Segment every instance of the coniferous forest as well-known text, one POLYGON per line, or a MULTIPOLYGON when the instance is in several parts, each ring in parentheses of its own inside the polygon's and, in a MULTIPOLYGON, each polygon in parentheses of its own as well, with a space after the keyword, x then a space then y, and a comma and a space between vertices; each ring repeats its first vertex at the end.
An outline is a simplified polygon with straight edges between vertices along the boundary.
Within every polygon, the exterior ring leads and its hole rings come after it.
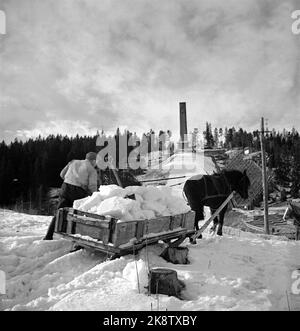
MULTIPOLYGON (((72 137, 57 135, 52 135, 45 138, 40 137, 24 141, 16 140, 8 144, 3 141, 0 145, 0 206, 14 208, 21 205, 23 210, 37 209, 41 213, 49 213, 45 203, 50 188, 60 187, 62 181, 59 175, 63 167, 70 161, 74 159, 83 159, 88 151, 97 151, 96 146, 97 136, 72 137)), ((274 130, 266 135, 266 150, 268 157, 268 167, 274 171, 276 183, 282 186, 290 186, 292 197, 299 197, 300 183, 300 137, 298 131, 294 130, 278 132, 274 130)), ((213 129, 208 122, 203 135, 209 148, 222 148, 229 149, 250 147, 252 151, 260 151, 259 131, 249 132, 242 129, 236 130, 235 128, 213 129)), ((141 137, 150 140, 150 136, 156 133, 152 130, 141 137)), ((121 137, 118 129, 114 138, 121 137)), ((133 136, 127 130, 124 135, 133 136)), ((158 136, 166 132, 171 132, 161 130, 158 136)), ((157 150, 162 146, 157 143, 157 150)))

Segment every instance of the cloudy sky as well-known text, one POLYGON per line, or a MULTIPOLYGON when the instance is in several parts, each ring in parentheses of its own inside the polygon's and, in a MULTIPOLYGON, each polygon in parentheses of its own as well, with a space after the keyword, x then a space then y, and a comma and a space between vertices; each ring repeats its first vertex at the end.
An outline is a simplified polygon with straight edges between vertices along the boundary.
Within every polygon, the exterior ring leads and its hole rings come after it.
POLYGON ((53 133, 82 134, 94 134, 97 129, 109 131, 126 127, 133 131, 169 129, 176 133, 179 127, 179 102, 187 102, 188 129, 202 128, 207 120, 217 127, 234 126, 250 130, 258 128, 262 116, 268 118, 270 128, 295 128, 300 131, 300 35, 293 34, 291 13, 300 7, 300 0, 105 0, 0 0, 0 9, 6 13, 6 35, 0 35, 0 138, 8 141, 17 137, 26 137, 53 133))

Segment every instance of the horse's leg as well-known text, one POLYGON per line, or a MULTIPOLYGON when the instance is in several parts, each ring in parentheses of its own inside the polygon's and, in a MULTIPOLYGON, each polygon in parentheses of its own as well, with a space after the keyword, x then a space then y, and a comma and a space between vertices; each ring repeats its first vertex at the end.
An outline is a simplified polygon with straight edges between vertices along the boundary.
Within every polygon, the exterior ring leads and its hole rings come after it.
POLYGON ((217 231, 217 235, 222 236, 222 230, 224 219, 224 218, 228 205, 226 205, 220 213, 219 216, 219 222, 217 231))
MULTIPOLYGON (((199 229, 198 221, 199 223, 199 221, 204 219, 203 206, 199 206, 201 207, 196 210, 195 211, 195 216, 194 225, 197 232, 199 229)), ((190 241, 192 244, 196 244, 197 242, 191 238, 190 237, 190 241)), ((202 234, 201 233, 198 237, 198 239, 200 239, 202 238, 202 234)))
MULTIPOLYGON (((218 217, 215 217, 213 221, 213 224, 210 230, 211 232, 215 232, 216 230, 216 226, 217 228, 218 222, 219 222, 218 217)), ((212 216, 216 210, 217 209, 210 208, 211 212, 212 216)))
POLYGON ((203 206, 199 206, 199 209, 198 207, 196 211, 195 209, 195 220, 194 224, 195 228, 198 232, 199 228, 198 221, 199 223, 199 221, 204 219, 203 206))

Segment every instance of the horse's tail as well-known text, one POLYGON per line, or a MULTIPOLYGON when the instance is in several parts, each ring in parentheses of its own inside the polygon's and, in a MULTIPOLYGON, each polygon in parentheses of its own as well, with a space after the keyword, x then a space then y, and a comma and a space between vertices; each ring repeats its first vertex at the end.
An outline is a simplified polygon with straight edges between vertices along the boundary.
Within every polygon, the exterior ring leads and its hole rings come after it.
POLYGON ((182 190, 182 194, 183 198, 187 203, 189 206, 189 202, 185 193, 186 181, 185 183, 182 190))

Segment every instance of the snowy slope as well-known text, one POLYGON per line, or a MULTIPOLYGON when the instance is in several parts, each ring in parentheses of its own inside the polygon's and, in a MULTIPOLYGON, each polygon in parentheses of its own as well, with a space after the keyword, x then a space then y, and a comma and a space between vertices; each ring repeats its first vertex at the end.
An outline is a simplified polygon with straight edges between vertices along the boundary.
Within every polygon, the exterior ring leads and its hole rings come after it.
POLYGON ((148 296, 146 291, 148 267, 167 267, 177 270, 178 276, 187 285, 183 295, 185 300, 159 295, 159 310, 288 310, 287 295, 292 309, 300 309, 299 306, 292 305, 290 290, 291 286, 291 272, 300 267, 300 242, 282 241, 275 238, 269 240, 250 234, 242 233, 238 236, 211 237, 207 234, 193 246, 185 242, 189 249, 190 265, 174 265, 166 262, 158 256, 162 249, 160 245, 150 246, 141 251, 136 259, 131 255, 107 262, 105 255, 94 255, 85 251, 69 252, 71 246, 70 242, 58 238, 52 241, 41 241, 51 217, 33 216, 0 210, 0 268, 6 272, 7 280, 7 294, 2 297, 1 309, 16 310, 146 310, 157 309, 158 300, 155 295, 148 296), (136 279, 136 269, 139 271, 140 294, 136 279))

